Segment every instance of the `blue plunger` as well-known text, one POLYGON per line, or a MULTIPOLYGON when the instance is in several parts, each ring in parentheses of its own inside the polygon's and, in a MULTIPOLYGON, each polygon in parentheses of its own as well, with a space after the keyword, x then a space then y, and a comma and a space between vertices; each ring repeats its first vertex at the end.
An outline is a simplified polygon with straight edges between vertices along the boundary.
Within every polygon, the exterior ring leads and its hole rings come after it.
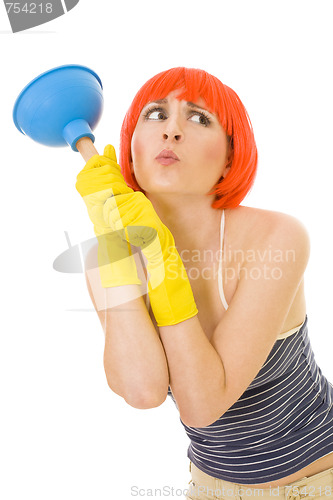
POLYGON ((77 65, 63 65, 43 73, 34 79, 21 91, 14 105, 13 114, 14 123, 20 132, 28 136, 35 141, 44 145, 56 147, 69 146, 75 151, 79 150, 86 160, 97 152, 92 143, 95 139, 92 131, 96 126, 101 116, 103 107, 103 89, 101 81, 97 74, 88 67, 77 65), (77 143, 81 138, 80 145, 78 150, 77 143), (81 149, 85 143, 85 152, 81 149))

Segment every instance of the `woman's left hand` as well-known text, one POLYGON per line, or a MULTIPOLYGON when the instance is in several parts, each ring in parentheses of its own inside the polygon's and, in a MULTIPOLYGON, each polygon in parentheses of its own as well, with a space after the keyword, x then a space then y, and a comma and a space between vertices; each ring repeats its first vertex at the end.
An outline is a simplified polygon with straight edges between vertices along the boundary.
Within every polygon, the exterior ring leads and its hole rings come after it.
POLYGON ((82 197, 87 207, 89 216, 94 225, 100 232, 104 229, 110 230, 107 226, 103 218, 103 208, 107 199, 118 194, 132 193, 134 192, 126 183, 121 173, 117 160, 115 151, 112 145, 107 145, 104 150, 104 155, 94 155, 86 164, 77 177, 76 188, 79 193, 82 197))
POLYGON ((112 231, 104 219, 103 211, 105 203, 107 199, 116 195, 135 192, 128 187, 121 173, 113 146, 107 145, 104 150, 104 156, 96 155, 92 156, 77 177, 76 188, 82 197, 88 210, 89 219, 94 223, 94 231, 98 241, 98 262, 102 287, 106 288, 131 284, 142 284, 137 274, 136 264, 130 248, 124 237, 124 231, 112 231))
POLYGON ((158 326, 173 325, 195 316, 198 312, 184 265, 176 248, 173 236, 169 229, 162 223, 149 199, 141 191, 119 194, 108 198, 104 205, 103 212, 104 220, 109 227, 115 231, 123 230, 127 241, 134 246, 139 246, 147 260, 147 270, 149 274, 148 291, 152 309, 158 326))

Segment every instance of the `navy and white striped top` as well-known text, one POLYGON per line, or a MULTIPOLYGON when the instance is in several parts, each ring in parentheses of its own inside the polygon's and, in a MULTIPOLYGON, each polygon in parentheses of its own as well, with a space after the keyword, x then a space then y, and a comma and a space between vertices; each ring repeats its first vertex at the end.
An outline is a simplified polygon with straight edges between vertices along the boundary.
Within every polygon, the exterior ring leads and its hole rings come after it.
MULTIPOLYGON (((280 479, 294 473, 322 457, 333 452, 333 386, 325 377, 316 363, 308 335, 308 317, 306 316, 304 324, 279 336, 260 371, 236 403, 225 412, 217 421, 203 428, 188 427, 181 421, 190 440, 187 456, 199 469, 213 477, 241 484, 251 484, 262 483, 280 479)), ((221 219, 221 242, 224 234, 224 212, 221 219)), ((220 296, 223 292, 221 276, 219 276, 220 296)), ((169 386, 168 394, 177 405, 169 386)), ((227 307, 223 293, 222 303, 227 307)))

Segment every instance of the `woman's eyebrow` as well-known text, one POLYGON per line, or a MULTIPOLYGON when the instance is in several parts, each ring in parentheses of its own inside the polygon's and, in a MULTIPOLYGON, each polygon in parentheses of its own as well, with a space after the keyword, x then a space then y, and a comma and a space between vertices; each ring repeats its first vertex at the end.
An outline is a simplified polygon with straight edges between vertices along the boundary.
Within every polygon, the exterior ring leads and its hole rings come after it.
MULTIPOLYGON (((211 114, 207 109, 200 106, 190 101, 187 101, 186 103, 188 107, 193 108, 199 109, 208 113, 211 114)), ((152 104, 167 104, 168 100, 166 99, 158 99, 160 100, 155 100, 146 105, 144 108, 152 104)))
POLYGON ((156 104, 165 104, 167 103, 167 99, 161 99, 159 100, 154 100, 147 104, 145 107, 155 103, 156 104))
POLYGON ((147 108, 149 108, 151 105, 156 104, 165 104, 167 103, 167 99, 163 99, 159 100, 154 100, 148 103, 142 108, 141 113, 147 108))
POLYGON ((189 107, 194 108, 196 108, 209 113, 210 115, 211 113, 205 108, 203 108, 196 104, 192 102, 188 102, 186 103, 189 107))

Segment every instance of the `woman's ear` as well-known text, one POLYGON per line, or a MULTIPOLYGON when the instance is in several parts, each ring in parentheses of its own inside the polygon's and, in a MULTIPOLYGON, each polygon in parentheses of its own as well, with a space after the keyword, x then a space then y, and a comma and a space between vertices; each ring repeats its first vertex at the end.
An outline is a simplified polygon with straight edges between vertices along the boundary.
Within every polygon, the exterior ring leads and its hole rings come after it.
POLYGON ((225 179, 230 171, 232 163, 232 159, 228 157, 228 158, 224 167, 223 170, 222 176, 220 177, 219 182, 225 179))
POLYGON ((232 161, 228 162, 225 166, 223 173, 223 178, 225 179, 230 171, 231 167, 231 162, 232 161))

